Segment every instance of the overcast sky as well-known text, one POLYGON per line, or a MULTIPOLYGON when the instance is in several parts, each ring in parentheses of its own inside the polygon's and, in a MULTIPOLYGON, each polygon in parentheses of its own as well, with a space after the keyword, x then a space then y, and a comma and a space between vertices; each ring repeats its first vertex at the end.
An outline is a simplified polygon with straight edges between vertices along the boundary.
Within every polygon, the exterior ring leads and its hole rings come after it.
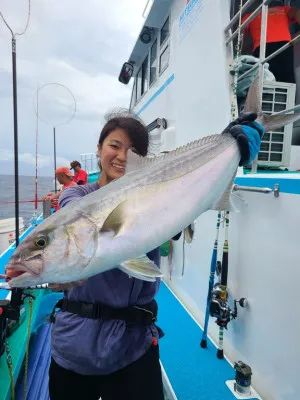
MULTIPOLYGON (((37 85, 41 86, 54 82, 66 86, 73 94, 76 100, 77 110, 73 120, 68 124, 56 127, 57 137, 57 164, 62 165, 79 158, 79 153, 90 153, 95 151, 105 112, 116 106, 128 107, 131 91, 131 83, 127 86, 118 82, 118 76, 123 62, 127 61, 143 23, 142 13, 147 0, 32 0, 30 23, 25 35, 17 37, 18 112, 19 116, 19 159, 21 175, 34 175, 35 154, 36 118, 35 110, 37 85)), ((39 170, 40 175, 52 175, 53 163, 53 125, 58 125, 70 118, 74 109, 74 102, 69 92, 59 85, 47 85, 39 91, 39 117, 49 123, 39 122, 38 136, 39 170)), ((11 34, 0 19, 0 173, 13 173, 13 118, 11 49, 11 34)), ((22 31, 26 23, 28 0, 0 0, 0 10, 16 33, 22 31)))

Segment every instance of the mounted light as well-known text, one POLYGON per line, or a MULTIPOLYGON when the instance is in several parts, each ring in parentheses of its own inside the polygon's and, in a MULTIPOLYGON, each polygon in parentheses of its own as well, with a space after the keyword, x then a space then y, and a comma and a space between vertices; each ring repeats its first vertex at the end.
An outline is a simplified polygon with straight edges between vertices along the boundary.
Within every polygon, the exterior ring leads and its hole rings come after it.
POLYGON ((151 42, 152 40, 152 29, 148 27, 144 27, 140 35, 140 40, 145 44, 147 44, 151 42))
POLYGON ((127 62, 125 62, 122 67, 118 80, 122 83, 127 85, 129 82, 133 74, 134 68, 132 64, 127 62))

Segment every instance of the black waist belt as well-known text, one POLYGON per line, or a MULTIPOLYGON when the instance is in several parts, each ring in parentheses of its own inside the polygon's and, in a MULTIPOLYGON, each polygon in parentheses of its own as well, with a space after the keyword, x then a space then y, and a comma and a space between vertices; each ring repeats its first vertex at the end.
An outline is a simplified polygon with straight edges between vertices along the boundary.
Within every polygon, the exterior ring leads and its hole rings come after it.
MULTIPOLYGON (((141 306, 135 306, 124 308, 113 308, 100 303, 90 303, 78 301, 71 301, 65 298, 63 298, 57 302, 54 309, 59 308, 63 311, 79 315, 79 316, 92 319, 98 319, 109 320, 113 319, 118 320, 123 320, 127 323, 134 324, 152 324, 156 321, 157 315, 157 304, 155 300, 152 300, 151 302, 141 306)), ((54 313, 52 313, 50 320, 54 321, 54 313)))

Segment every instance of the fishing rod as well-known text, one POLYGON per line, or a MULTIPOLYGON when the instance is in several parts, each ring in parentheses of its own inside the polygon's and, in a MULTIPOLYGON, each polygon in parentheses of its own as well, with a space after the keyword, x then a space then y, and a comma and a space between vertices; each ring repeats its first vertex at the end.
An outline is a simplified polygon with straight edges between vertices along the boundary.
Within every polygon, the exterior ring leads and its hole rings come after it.
MULTIPOLYGON (((9 30, 12 37, 11 41, 12 45, 12 74, 13 96, 13 116, 14 138, 14 164, 15 202, 15 246, 19 246, 19 237, 20 233, 19 226, 19 174, 18 151, 18 115, 17 92, 17 80, 16 49, 16 36, 24 35, 29 25, 31 10, 30 0, 28 0, 28 10, 27 21, 24 30, 20 33, 14 33, 14 32, 0 11, 0 16, 6 26, 9 30)), ((8 321, 18 321, 20 318, 20 312, 21 306, 24 302, 26 297, 35 298, 30 294, 26 293, 21 289, 15 288, 11 290, 11 296, 10 300, 0 300, 0 357, 6 349, 8 368, 12 368, 10 352, 8 342, 6 341, 8 329, 8 321)), ((11 386, 12 398, 15 398, 14 381, 12 373, 11 380, 11 386)), ((26 380, 26 375, 24 380, 25 394, 26 392, 26 388, 25 384, 26 380)))
POLYGON ((32 217, 30 221, 33 226, 37 226, 37 221, 38 215, 37 217, 38 209, 38 201, 39 203, 38 196, 38 135, 39 127, 38 112, 39 103, 38 99, 39 93, 38 87, 37 85, 36 99, 37 103, 36 124, 36 129, 35 158, 35 199, 34 204, 35 202, 34 212, 32 217))
POLYGON ((217 218, 216 231, 216 236, 213 249, 211 261, 210 273, 208 289, 206 308, 204 328, 203 330, 202 339, 200 345, 203 348, 207 348, 207 335, 209 319, 210 314, 210 310, 212 295, 214 283, 215 274, 217 262, 218 241, 221 216, 221 212, 218 212, 217 218))
MULTIPOLYGON (((247 305, 247 301, 244 297, 239 300, 234 300, 233 311, 228 304, 228 293, 227 289, 228 271, 228 265, 229 243, 228 235, 229 229, 229 211, 226 211, 224 216, 225 224, 225 235, 223 247, 222 262, 218 264, 218 262, 214 263, 218 275, 220 275, 220 281, 215 284, 211 292, 209 308, 209 315, 216 318, 216 323, 219 327, 219 338, 217 356, 220 360, 224 358, 223 344, 224 332, 224 328, 226 329, 229 322, 237 317, 238 313, 237 306, 238 303, 243 309, 247 305)), ((206 336, 204 336, 201 342, 201 347, 206 349, 207 345, 206 336)), ((206 328, 206 334, 207 336, 207 326, 206 328)), ((215 250, 215 244, 214 246, 214 252, 215 250)), ((213 257, 211 261, 214 261, 213 257)))
MULTIPOLYGON (((223 247, 223 251, 221 269, 221 277, 218 296, 219 296, 219 302, 213 304, 218 306, 219 309, 216 311, 221 311, 217 317, 216 323, 219 327, 219 340, 217 353, 217 357, 220 359, 224 358, 223 343, 224 327, 227 328, 227 325, 230 320, 231 315, 230 310, 227 304, 228 294, 227 290, 228 270, 228 246, 229 216, 229 210, 225 214, 225 238, 223 247)), ((236 314, 231 317, 236 318, 236 314)))

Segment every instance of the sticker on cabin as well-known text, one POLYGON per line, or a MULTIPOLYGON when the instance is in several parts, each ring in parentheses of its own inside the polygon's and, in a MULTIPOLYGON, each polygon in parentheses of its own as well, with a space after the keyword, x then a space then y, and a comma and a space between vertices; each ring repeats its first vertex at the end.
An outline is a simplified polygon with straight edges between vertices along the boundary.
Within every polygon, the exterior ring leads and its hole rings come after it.
POLYGON ((187 35, 198 19, 199 14, 203 6, 203 0, 187 0, 187 3, 184 9, 179 18, 179 41, 183 40, 186 35, 187 35))

